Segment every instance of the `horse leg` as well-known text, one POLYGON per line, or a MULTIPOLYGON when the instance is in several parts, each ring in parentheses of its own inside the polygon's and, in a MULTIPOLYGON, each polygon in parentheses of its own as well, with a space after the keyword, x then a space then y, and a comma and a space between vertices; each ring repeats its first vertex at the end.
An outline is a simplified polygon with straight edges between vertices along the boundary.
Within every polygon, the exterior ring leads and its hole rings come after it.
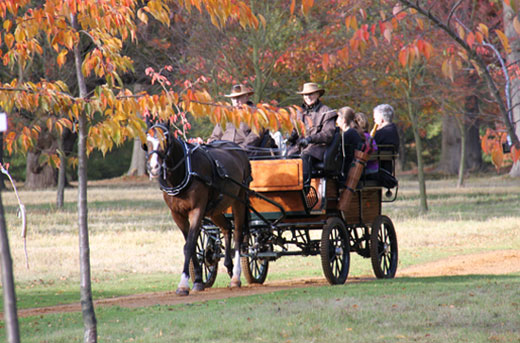
MULTIPOLYGON (((201 229, 202 213, 204 212, 199 207, 189 212, 189 229, 187 230, 187 234, 184 233, 186 240, 184 247, 184 257, 185 257, 183 269, 176 293, 181 296, 187 296, 189 293, 189 264, 193 257, 194 257, 196 241, 201 229)), ((196 273, 192 291, 199 291, 203 290, 201 266, 194 258, 194 264, 196 273)), ((186 222, 186 218, 184 218, 183 224, 186 222)), ((173 219, 177 222, 175 215, 173 219)))
MULTIPOLYGON (((235 264, 233 270, 233 274, 230 285, 232 287, 241 287, 241 283, 240 279, 241 275, 241 269, 240 258, 241 246, 243 239, 242 235, 243 235, 246 218, 246 212, 247 208, 244 203, 236 200, 232 207, 233 211, 235 227, 234 228, 234 239, 235 253, 234 260, 235 264)), ((241 191, 240 198, 243 199, 245 198, 245 192, 241 191)))
POLYGON ((219 214, 211 217, 213 223, 221 229, 223 233, 224 237, 225 247, 225 251, 224 266, 227 268, 229 276, 232 277, 233 273, 233 264, 231 256, 232 247, 231 244, 231 225, 228 219, 227 220, 223 214, 219 214))

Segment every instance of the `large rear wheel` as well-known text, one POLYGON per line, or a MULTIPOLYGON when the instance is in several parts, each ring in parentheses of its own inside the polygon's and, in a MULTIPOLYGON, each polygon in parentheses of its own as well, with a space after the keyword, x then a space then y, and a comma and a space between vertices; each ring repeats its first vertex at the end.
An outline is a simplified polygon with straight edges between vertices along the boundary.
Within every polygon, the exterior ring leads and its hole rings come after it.
POLYGON ((248 236, 246 251, 246 256, 241 257, 241 264, 243 272, 248 284, 263 284, 265 281, 267 276, 269 264, 268 260, 264 258, 259 258, 257 255, 259 252, 268 250, 267 246, 263 246, 259 240, 259 231, 251 231, 248 236))
POLYGON ((350 264, 350 250, 349 235, 343 222, 340 218, 333 217, 328 219, 326 224, 323 229, 322 234, 320 248, 322 267, 325 276, 329 283, 333 285, 340 284, 344 284, 348 276, 350 264))
POLYGON ((392 221, 386 216, 378 216, 374 221, 371 231, 370 240, 370 252, 372 265, 374 273, 377 278, 393 278, 396 273, 398 262, 398 247, 396 233, 392 221))
POLYGON ((218 241, 218 235, 220 234, 218 230, 209 230, 201 229, 196 241, 195 256, 191 259, 189 267, 190 276, 193 282, 195 282, 195 266, 192 260, 196 258, 202 269, 202 282, 204 288, 210 288, 214 284, 218 271, 218 264, 220 257, 220 247, 218 241))

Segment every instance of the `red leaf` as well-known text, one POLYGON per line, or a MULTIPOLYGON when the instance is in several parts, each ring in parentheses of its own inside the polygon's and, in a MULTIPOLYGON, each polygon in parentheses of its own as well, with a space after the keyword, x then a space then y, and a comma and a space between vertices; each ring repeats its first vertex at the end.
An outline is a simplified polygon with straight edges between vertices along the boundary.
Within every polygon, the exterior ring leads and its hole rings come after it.
POLYGON ((466 40, 466 41, 470 48, 472 47, 475 41, 475 34, 474 36, 473 32, 470 32, 467 37, 466 40))
POLYGON ((409 56, 409 52, 407 48, 403 48, 399 53, 399 57, 398 57, 401 64, 404 68, 407 65, 409 56))
POLYGON ((516 162, 520 161, 520 148, 516 148, 516 146, 512 146, 511 151, 511 157, 514 163, 518 163, 516 162))
POLYGON ((322 66, 324 71, 327 72, 329 67, 329 55, 325 53, 322 57, 322 66))

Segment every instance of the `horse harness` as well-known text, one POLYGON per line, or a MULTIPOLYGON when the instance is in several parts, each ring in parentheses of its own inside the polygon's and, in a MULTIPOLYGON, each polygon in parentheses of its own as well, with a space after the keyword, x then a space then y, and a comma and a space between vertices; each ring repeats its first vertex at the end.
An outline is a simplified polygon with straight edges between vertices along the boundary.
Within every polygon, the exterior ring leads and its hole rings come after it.
MULTIPOLYGON (((200 180, 209 187, 213 188, 220 194, 224 194, 233 197, 232 195, 224 192, 223 181, 231 181, 236 184, 247 188, 250 180, 244 180, 241 184, 229 176, 226 170, 219 160, 213 157, 211 153, 211 147, 200 145, 191 145, 179 138, 182 147, 183 157, 172 167, 168 167, 166 163, 171 153, 172 145, 170 141, 168 128, 162 124, 155 124, 152 128, 156 127, 162 129, 167 139, 167 152, 163 153, 157 150, 152 151, 146 156, 156 153, 162 159, 159 181, 160 189, 167 194, 171 196, 177 196, 187 189, 194 177, 200 180), (192 154, 198 150, 209 160, 212 169, 211 178, 200 174, 193 170, 192 165, 192 154), (168 185, 167 176, 167 172, 173 172, 184 164, 185 166, 185 171, 183 179, 178 185, 172 186, 168 185)), ((215 203, 208 207, 214 207, 221 197, 215 203)))

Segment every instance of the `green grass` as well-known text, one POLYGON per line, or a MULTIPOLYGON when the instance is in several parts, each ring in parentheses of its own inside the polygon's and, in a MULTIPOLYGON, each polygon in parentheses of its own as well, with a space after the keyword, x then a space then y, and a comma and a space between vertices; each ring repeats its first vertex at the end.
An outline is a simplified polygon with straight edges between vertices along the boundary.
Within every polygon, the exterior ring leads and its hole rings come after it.
MULTIPOLYGON (((272 294, 184 305, 126 309, 116 307, 96 308, 100 342, 235 342, 246 341, 273 342, 329 342, 334 341, 371 342, 520 342, 519 298, 520 274, 499 276, 480 275, 453 277, 409 278, 348 284, 344 286, 300 289, 272 294)), ((460 255, 502 250, 520 250, 520 181, 500 177, 467 179, 466 188, 456 189, 454 180, 429 181, 427 185, 429 213, 420 214, 417 182, 402 180, 397 201, 383 204, 383 213, 391 218, 396 228, 399 244, 399 269, 460 255)), ((97 185, 89 187, 89 225, 94 299, 141 293, 174 290, 180 277, 183 237, 175 227, 156 183, 137 185, 97 185)), ((66 189, 65 209, 55 209, 55 191, 20 191, 20 197, 28 209, 28 249, 30 269, 26 269, 19 220, 16 216, 16 200, 12 192, 3 192, 3 198, 15 273, 18 309, 79 302, 76 189, 66 189)), ((24 317, 21 321, 22 342, 63 342, 80 341, 83 333, 81 313, 24 317)), ((307 257, 284 257, 271 264, 267 282, 295 278, 323 276, 319 256, 307 257)), ((350 277, 372 275, 370 260, 352 254, 350 277)), ((215 287, 225 287, 230 279, 221 266, 215 287)), ((5 330, 0 328, 0 337, 5 337, 5 330)))
MULTIPOLYGON (((165 306, 131 309, 111 307, 97 309, 99 341, 108 342, 328 342, 516 342, 520 339, 520 275, 492 276, 470 276, 421 278, 407 278, 332 286, 290 290, 267 294, 203 302, 186 305, 165 306)), ((82 341, 82 321, 80 313, 58 314, 20 319, 23 342, 61 342, 82 341)))

